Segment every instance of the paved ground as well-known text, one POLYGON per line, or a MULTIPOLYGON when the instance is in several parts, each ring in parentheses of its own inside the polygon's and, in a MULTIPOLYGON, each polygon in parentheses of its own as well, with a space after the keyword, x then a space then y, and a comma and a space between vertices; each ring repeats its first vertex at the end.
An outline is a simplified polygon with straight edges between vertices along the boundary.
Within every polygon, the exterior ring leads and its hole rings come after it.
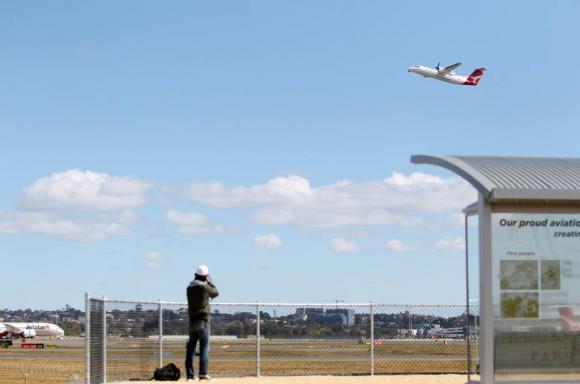
MULTIPOLYGON (((465 384, 467 381, 467 375, 381 375, 377 376, 301 376, 279 377, 269 377, 265 376, 259 377, 227 378, 217 378, 214 382, 222 384, 293 384, 297 383, 304 384, 465 384)), ((134 384, 134 382, 119 382, 113 384, 134 384)), ((204 383, 207 381, 202 381, 198 383, 204 383)))

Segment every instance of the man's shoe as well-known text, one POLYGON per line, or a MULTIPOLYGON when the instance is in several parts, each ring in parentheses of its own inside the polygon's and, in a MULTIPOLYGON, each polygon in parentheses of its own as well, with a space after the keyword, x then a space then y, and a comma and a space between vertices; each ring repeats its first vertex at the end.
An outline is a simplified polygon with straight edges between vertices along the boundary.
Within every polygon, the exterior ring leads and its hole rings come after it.
POLYGON ((202 380, 215 381, 215 379, 208 375, 200 375, 199 378, 199 380, 202 380))
POLYGON ((198 381, 198 379, 196 378, 187 378, 186 381, 189 382, 198 381))

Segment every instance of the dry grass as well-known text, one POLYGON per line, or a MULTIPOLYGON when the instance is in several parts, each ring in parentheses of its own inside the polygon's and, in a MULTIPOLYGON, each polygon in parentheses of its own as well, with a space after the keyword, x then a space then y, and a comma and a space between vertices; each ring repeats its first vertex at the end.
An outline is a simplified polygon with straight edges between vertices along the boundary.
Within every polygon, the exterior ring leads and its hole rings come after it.
MULTIPOLYGON (((311 373, 340 376, 351 375, 368 375, 370 371, 370 346, 351 341, 305 340, 264 340, 261 344, 261 375, 299 376, 311 373)), ((80 344, 52 349, 29 351, 15 347, 0 351, 0 384, 55 384, 79 381, 84 379, 84 347, 80 344)), ((375 346, 375 374, 430 373, 461 373, 466 371, 466 345, 460 342, 444 345, 439 341, 420 343, 398 341, 375 346)), ((107 369, 109 380, 145 379, 151 377, 158 363, 156 343, 133 341, 110 341, 108 351, 107 369)), ((239 377, 256 375, 256 359, 255 342, 243 340, 231 342, 212 343, 210 358, 210 371, 219 377, 233 376, 239 377)), ((169 342, 164 347, 165 362, 174 362, 182 369, 185 356, 185 342, 169 342)))
POLYGON ((37 358, 27 359, 8 359, 2 358, 0 361, 0 384, 26 383, 31 384, 65 383, 79 381, 84 378, 84 360, 80 359, 70 360, 38 359, 37 358))

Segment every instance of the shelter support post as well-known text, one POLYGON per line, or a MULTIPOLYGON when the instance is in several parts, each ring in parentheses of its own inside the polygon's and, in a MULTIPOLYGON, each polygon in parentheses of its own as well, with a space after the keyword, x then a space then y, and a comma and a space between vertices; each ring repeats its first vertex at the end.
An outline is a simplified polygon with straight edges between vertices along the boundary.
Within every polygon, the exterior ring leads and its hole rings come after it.
POLYGON ((479 223, 479 251, 480 313, 481 318, 480 327, 480 338, 479 346, 480 366, 481 384, 494 384, 494 313, 492 301, 492 272, 491 237, 491 209, 490 204, 480 192, 478 203, 479 213, 478 217, 479 223))

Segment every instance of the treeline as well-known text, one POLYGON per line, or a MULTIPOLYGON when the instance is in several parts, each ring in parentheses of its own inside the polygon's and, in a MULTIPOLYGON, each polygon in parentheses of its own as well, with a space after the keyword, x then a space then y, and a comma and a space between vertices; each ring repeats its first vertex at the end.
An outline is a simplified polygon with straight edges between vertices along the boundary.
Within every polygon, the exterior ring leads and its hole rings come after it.
MULTIPOLYGON (((336 317, 318 317, 304 318, 293 313, 275 316, 267 312, 260 312, 260 334, 268 338, 292 338, 333 337, 358 338, 370 336, 370 315, 366 313, 354 314, 354 324, 348 325, 336 323, 336 317)), ((465 314, 447 317, 425 314, 417 314, 406 311, 397 313, 374 313, 374 333, 377 338, 396 338, 401 329, 414 329, 437 326, 444 328, 452 328, 465 327, 465 314)), ((159 312, 155 309, 144 310, 140 305, 126 310, 114 309, 107 313, 108 335, 143 337, 159 334, 159 312)), ((65 308, 51 311, 26 309, 22 310, 0 310, 0 318, 6 322, 55 322, 62 327, 66 336, 78 336, 84 332, 84 312, 66 304, 65 308)), ((242 338, 255 336, 257 320, 256 314, 251 312, 221 313, 217 310, 212 313, 211 329, 212 335, 228 335, 242 338)), ((177 310, 163 309, 163 335, 188 335, 188 315, 186 309, 177 310)), ((475 323, 474 317, 470 316, 470 325, 475 323)))
MULTIPOLYGON (((370 314, 354 314, 354 324, 350 325, 336 323, 328 324, 310 319, 304 319, 293 314, 274 317, 268 313, 260 312, 260 334, 267 338, 292 338, 333 337, 358 338, 370 336, 370 314)), ((400 334, 400 330, 424 328, 437 326, 443 328, 456 328, 465 326, 465 315, 447 317, 430 315, 412 314, 406 312, 389 314, 379 313, 374 315, 375 338, 394 338, 400 334)), ((141 311, 132 310, 126 311, 115 310, 109 315, 108 324, 109 334, 124 336, 143 337, 159 334, 159 312, 155 310, 141 311)), ((256 336, 257 318, 255 313, 245 312, 231 314, 215 311, 212 316, 211 331, 212 335, 222 335, 235 336, 241 338, 256 336)), ((187 312, 183 310, 177 311, 163 310, 163 335, 188 335, 188 319, 187 312)))

